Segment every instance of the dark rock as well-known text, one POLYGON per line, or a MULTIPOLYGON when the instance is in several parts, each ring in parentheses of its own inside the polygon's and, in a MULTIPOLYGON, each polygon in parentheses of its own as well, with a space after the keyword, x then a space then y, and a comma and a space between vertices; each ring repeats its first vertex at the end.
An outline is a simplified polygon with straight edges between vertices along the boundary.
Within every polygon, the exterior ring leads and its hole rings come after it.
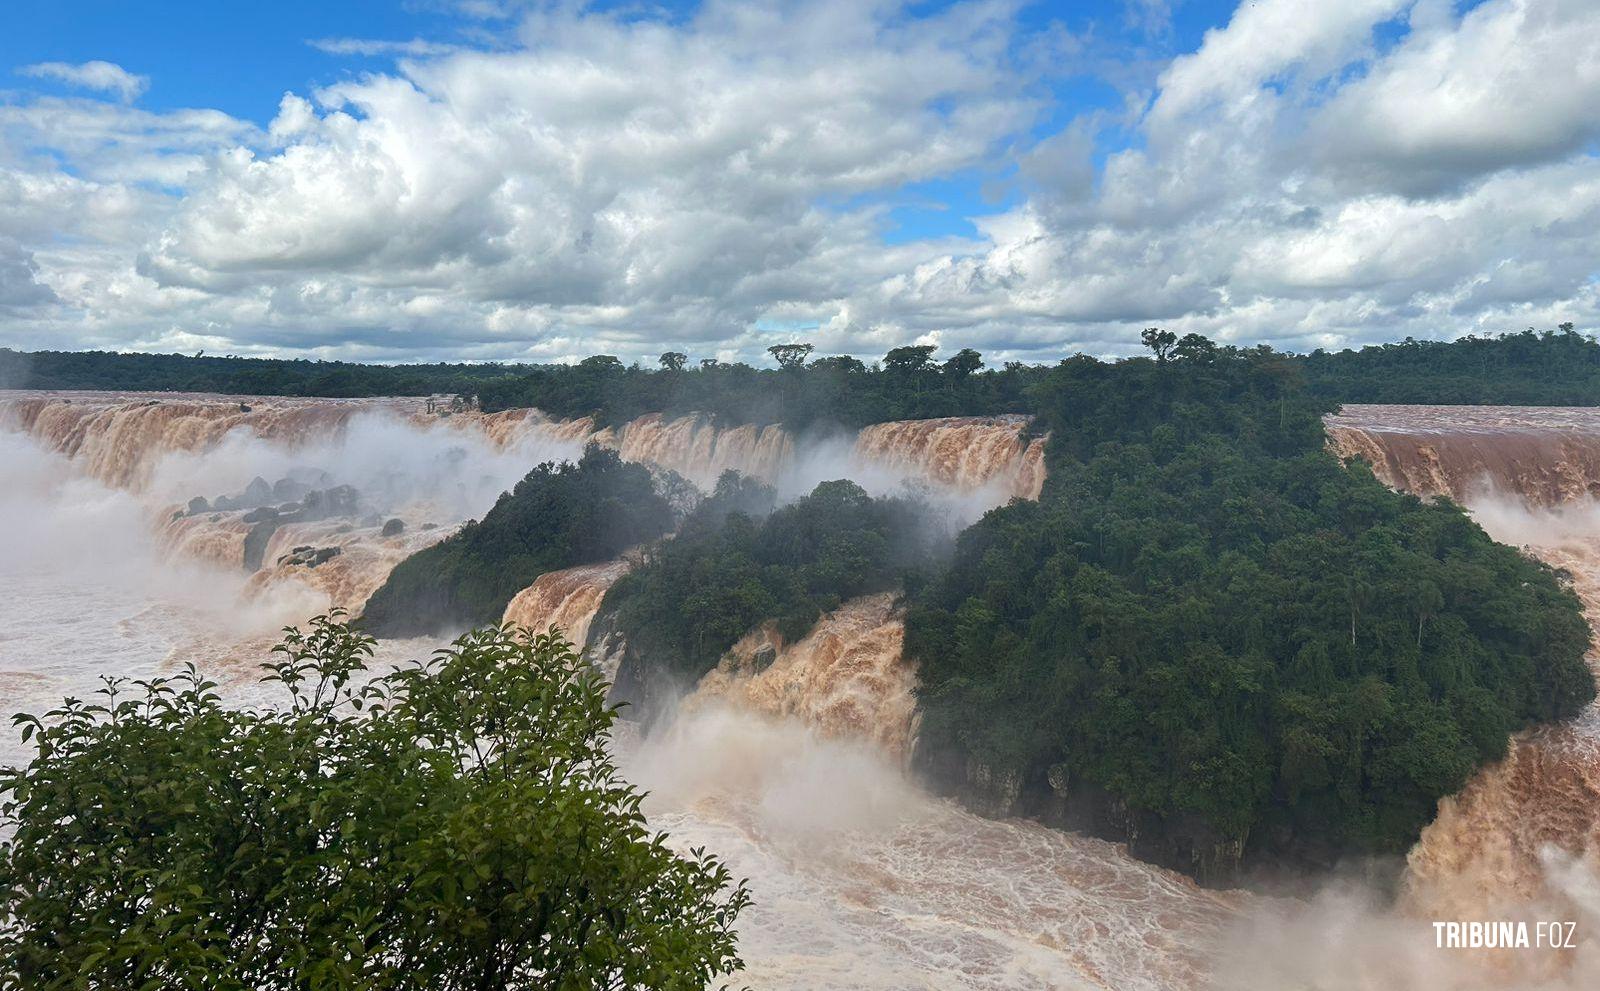
POLYGON ((255 523, 247 533, 244 542, 244 564, 245 570, 252 573, 260 569, 270 540, 281 523, 275 516, 269 519, 263 519, 255 523))
POLYGON ((185 511, 181 510, 175 510, 169 520, 169 522, 174 522, 185 517, 185 511))
POLYGON ((189 501, 187 505, 187 513, 190 515, 198 515, 210 511, 210 503, 203 497, 197 496, 189 501))
POLYGON ((424 531, 429 531, 437 528, 438 524, 430 522, 421 523, 420 529, 424 531))
POLYGON ((592 624, 583 655, 603 673, 613 672, 606 702, 620 707, 618 716, 639 724, 648 733, 672 713, 683 688, 673 676, 658 665, 651 665, 627 640, 618 627, 615 612, 598 616, 592 624))
POLYGON ((326 508, 329 515, 352 515, 356 513, 360 500, 360 493, 353 487, 346 484, 324 490, 326 508))
POLYGON ((309 484, 290 477, 284 477, 273 483, 272 490, 273 498, 281 502, 296 502, 304 497, 312 488, 309 484))
POLYGON ((290 554, 281 556, 278 560, 278 565, 302 566, 310 568, 316 567, 342 554, 342 548, 337 546, 317 548, 309 545, 294 547, 290 554))
POLYGON ((247 413, 252 411, 252 407, 249 405, 241 402, 239 405, 239 411, 247 413))
POLYGON ((263 505, 272 499, 272 487, 264 478, 257 476, 245 487, 240 505, 250 507, 263 505))
POLYGON ((325 471, 319 468, 301 466, 290 469, 287 477, 294 481, 305 485, 307 490, 315 488, 327 488, 332 482, 332 477, 325 471))
POLYGON ((256 523, 268 520, 281 521, 279 510, 269 506, 264 506, 246 512, 241 518, 244 523, 256 523))
POLYGON ((382 537, 390 537, 397 536, 403 533, 405 529, 405 525, 403 520, 399 518, 392 518, 384 523, 381 533, 382 537))
POLYGON ((1200 817, 1176 811, 1167 815, 1131 807, 1126 800, 1089 781, 1074 781, 1064 763, 1030 770, 1002 767, 951 751, 937 754, 919 743, 913 752, 913 766, 936 790, 952 796, 977 814, 998 818, 1027 817, 1053 827, 1126 843, 1131 855, 1187 874, 1203 885, 1220 887, 1238 885, 1245 873, 1245 841, 1221 835, 1200 817))

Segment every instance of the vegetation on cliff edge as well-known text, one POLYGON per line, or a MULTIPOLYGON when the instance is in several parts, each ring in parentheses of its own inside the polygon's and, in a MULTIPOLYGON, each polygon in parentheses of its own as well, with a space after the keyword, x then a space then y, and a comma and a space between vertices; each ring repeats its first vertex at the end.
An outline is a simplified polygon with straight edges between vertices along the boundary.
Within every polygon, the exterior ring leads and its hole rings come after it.
POLYGON ((1229 859, 1328 862, 1343 854, 1402 851, 1414 841, 1441 797, 1459 789, 1476 767, 1505 753, 1508 734, 1531 723, 1573 716, 1595 693, 1583 656, 1591 638, 1575 597, 1551 569, 1491 540, 1454 504, 1429 504, 1384 488, 1363 465, 1344 466, 1325 450, 1321 416, 1331 406, 1302 387, 1297 363, 1267 349, 1220 349, 1202 338, 1150 335, 1158 357, 1104 363, 1084 356, 1063 362, 1039 392, 1040 426, 1051 431, 1045 497, 994 511, 960 537, 954 562, 923 594, 908 620, 907 651, 921 666, 923 713, 918 763, 954 789, 1014 780, 1025 796, 1049 795, 1051 782, 1081 804, 1101 795, 1116 817, 1155 825, 1140 851, 1199 873, 1229 873, 1229 859))

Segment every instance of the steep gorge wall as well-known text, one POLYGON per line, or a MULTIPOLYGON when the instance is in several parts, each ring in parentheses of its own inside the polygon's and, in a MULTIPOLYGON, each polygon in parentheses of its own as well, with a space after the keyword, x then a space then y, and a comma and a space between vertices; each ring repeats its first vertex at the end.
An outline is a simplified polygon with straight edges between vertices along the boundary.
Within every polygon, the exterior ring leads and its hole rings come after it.
POLYGON ((852 456, 861 463, 884 466, 964 492, 995 486, 1006 496, 1034 500, 1039 497, 1045 478, 1044 455, 1045 437, 1026 438, 1027 416, 961 417, 881 423, 862 428, 855 442, 852 456))
POLYGON ((626 558, 546 573, 516 595, 507 606, 501 622, 542 632, 553 626, 560 628, 570 642, 581 646, 587 643, 590 627, 609 588, 629 570, 632 562, 626 558))
MULTIPOLYGON (((142 490, 159 461, 176 452, 205 453, 233 431, 244 430, 263 440, 291 447, 338 434, 358 412, 384 412, 423 428, 440 424, 478 434, 504 449, 535 438, 568 445, 591 442, 616 449, 624 459, 664 466, 707 488, 727 469, 776 483, 796 468, 806 445, 778 425, 720 426, 701 414, 670 418, 650 413, 617 428, 597 429, 591 419, 554 420, 533 409, 445 415, 427 412, 425 400, 404 398, 347 400, 166 394, 0 392, 0 428, 26 433, 45 446, 78 462, 89 474, 115 487, 142 490)), ((1006 497, 1036 498, 1043 481, 1043 439, 1025 440, 1025 417, 997 416, 889 422, 866 427, 853 438, 850 453, 857 467, 877 467, 963 492, 998 486, 1006 497)), ((849 474, 849 464, 837 466, 841 474, 849 474)))

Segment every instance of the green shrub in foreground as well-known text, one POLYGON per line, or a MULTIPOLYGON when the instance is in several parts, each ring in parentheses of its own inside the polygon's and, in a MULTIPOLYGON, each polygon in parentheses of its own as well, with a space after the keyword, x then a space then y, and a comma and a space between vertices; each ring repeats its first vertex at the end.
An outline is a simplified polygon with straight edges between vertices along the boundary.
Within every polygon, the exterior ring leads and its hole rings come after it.
POLYGON ((288 632, 266 679, 284 690, 283 706, 257 712, 227 707, 192 668, 176 678, 132 683, 110 679, 95 704, 72 700, 44 717, 15 717, 37 754, 28 766, 0 771, 0 827, 11 836, 0 848, 0 989, 347 989, 700 988, 739 969, 733 924, 749 897, 714 857, 679 857, 645 826, 638 793, 621 779, 605 747, 615 713, 604 703, 604 685, 559 637, 491 628, 466 634, 428 663, 364 681, 373 642, 334 616, 288 632))

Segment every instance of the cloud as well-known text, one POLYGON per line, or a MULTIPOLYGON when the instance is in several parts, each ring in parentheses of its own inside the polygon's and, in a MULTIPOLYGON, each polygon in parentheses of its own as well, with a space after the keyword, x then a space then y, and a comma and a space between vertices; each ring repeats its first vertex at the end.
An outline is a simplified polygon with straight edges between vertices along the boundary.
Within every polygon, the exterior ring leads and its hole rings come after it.
POLYGON ((1173 10, 1176 5, 1176 0, 1123 0, 1125 16, 1129 23, 1148 35, 1165 35, 1171 31, 1173 10))
POLYGON ((1227 26, 1208 32, 1200 49, 1171 63, 1138 127, 1143 141, 1108 156, 1086 200, 1081 175, 1068 169, 1056 184, 1043 183, 1012 213, 984 225, 992 245, 982 252, 931 260, 854 302, 852 320, 894 322, 907 334, 966 319, 976 337, 990 333, 1021 349, 1033 341, 1133 351, 1138 327, 1153 322, 1243 343, 1261 341, 1300 348, 1544 326, 1568 319, 1595 328, 1600 244, 1600 161, 1594 153, 1600 67, 1600 9, 1574 0, 1490 0, 1458 18, 1447 4, 1364 0, 1309 9, 1298 2, 1265 0, 1240 6, 1227 26), (1374 39, 1377 27, 1405 16, 1409 30, 1384 51, 1374 39))
POLYGON ((148 77, 130 73, 118 65, 107 61, 94 60, 82 63, 46 62, 25 66, 17 70, 21 75, 44 79, 52 79, 74 87, 117 94, 124 102, 130 102, 144 92, 150 82, 148 77))
POLYGON ((56 296, 50 288, 37 281, 39 269, 31 254, 14 241, 7 238, 0 238, 0 313, 7 313, 23 307, 33 306, 56 301, 56 296))
POLYGON ((1052 102, 1047 51, 1068 53, 1075 73, 1145 49, 1023 27, 1010 2, 970 2, 921 15, 898 3, 709 0, 686 18, 621 17, 552 4, 478 11, 512 16, 489 50, 338 38, 319 44, 330 53, 404 55, 393 69, 285 96, 265 129, 205 109, 151 113, 107 100, 32 97, 0 102, 0 238, 11 239, 7 285, 50 287, 0 331, 11 346, 109 346, 350 357, 567 360, 598 352, 650 359, 666 348, 760 361, 775 327, 813 326, 818 350, 872 356, 909 341, 981 348, 994 361, 1133 351, 1144 325, 1299 348, 1576 323, 1600 330, 1600 10, 1585 0, 1487 0, 1461 13, 1450 0, 1357 0, 1309 7, 1298 0, 1253 0, 1164 67, 1106 70, 1123 104, 1084 112, 1052 102), (973 177, 1003 191, 1006 207, 978 208, 974 236, 885 243, 902 192, 973 177))
POLYGON ((309 46, 330 55, 433 57, 462 50, 462 46, 428 41, 417 38, 403 41, 353 38, 325 38, 308 40, 309 46))
POLYGON ((320 283, 339 283, 348 306, 427 298, 407 309, 460 316, 465 307, 488 340, 555 326, 602 330, 629 351, 660 332, 715 343, 741 333, 777 302, 825 300, 888 270, 861 250, 875 245, 878 221, 869 208, 838 212, 824 206, 977 165, 1032 120, 1035 107, 1005 68, 1009 24, 1005 8, 968 7, 934 20, 901 20, 853 3, 813 6, 799 25, 779 6, 711 5, 690 30, 546 13, 524 26, 528 48, 507 53, 465 52, 321 91, 315 102, 289 95, 268 132, 286 144, 274 155, 238 150, 216 158, 141 257, 140 272, 164 286, 227 294, 271 286, 274 308, 296 311, 315 298, 303 292, 308 272, 320 283), (788 39, 780 50, 769 43, 779 31, 788 39))
POLYGON ((1454 24, 1437 16, 1436 5, 1420 5, 1406 42, 1363 77, 1340 90, 1318 113, 1307 137, 1330 161, 1373 182, 1413 194, 1427 194, 1483 173, 1569 155, 1600 138, 1600 6, 1588 0, 1521 0, 1482 5, 1454 24))

